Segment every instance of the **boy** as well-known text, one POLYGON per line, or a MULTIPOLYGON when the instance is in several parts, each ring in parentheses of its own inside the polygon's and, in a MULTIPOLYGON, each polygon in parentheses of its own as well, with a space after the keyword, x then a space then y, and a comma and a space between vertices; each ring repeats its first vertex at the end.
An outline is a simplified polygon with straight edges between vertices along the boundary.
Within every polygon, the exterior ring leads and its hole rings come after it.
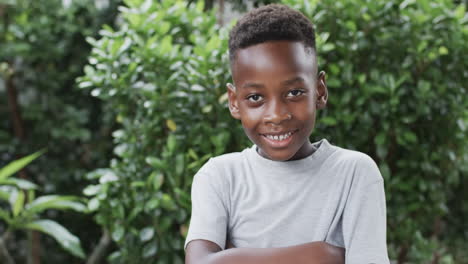
POLYGON ((300 13, 283 5, 268 5, 252 11, 242 18, 230 32, 229 47, 232 74, 234 85, 228 83, 229 109, 232 116, 240 120, 246 134, 255 145, 241 152, 223 155, 209 160, 194 177, 192 188, 192 216, 185 246, 187 264, 203 263, 244 263, 292 263, 296 264, 309 263, 389 263, 386 246, 386 212, 383 180, 374 161, 365 154, 333 146, 325 139, 311 144, 309 137, 314 128, 316 111, 325 107, 328 95, 324 72, 317 73, 314 30, 309 20, 300 13))

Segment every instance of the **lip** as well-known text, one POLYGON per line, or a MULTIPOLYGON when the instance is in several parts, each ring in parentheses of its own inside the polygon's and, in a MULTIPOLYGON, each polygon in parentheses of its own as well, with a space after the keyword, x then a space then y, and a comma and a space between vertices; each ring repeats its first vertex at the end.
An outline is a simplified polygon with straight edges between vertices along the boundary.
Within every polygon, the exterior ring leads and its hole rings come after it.
POLYGON ((290 131, 270 133, 260 134, 264 140, 270 147, 275 148, 283 148, 288 146, 293 139, 294 136, 298 130, 296 129, 297 130, 290 131), (292 132, 291 136, 283 140, 273 140, 266 137, 266 134, 271 135, 282 135, 288 133, 288 132, 292 132))

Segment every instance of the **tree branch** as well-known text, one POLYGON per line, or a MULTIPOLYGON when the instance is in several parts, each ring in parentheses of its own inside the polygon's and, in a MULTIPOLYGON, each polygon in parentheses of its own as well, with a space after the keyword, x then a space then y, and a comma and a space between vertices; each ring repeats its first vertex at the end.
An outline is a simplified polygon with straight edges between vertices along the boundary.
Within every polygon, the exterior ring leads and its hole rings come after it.
POLYGON ((14 260, 13 259, 9 253, 7 248, 6 246, 6 242, 8 239, 10 235, 10 231, 6 231, 4 235, 1 237, 0 238, 0 261, 1 263, 10 264, 15 264, 14 260))
POLYGON ((91 255, 87 261, 86 264, 94 264, 103 263, 102 259, 106 256, 106 253, 111 243, 111 238, 108 231, 104 229, 103 233, 98 244, 94 249, 91 255))

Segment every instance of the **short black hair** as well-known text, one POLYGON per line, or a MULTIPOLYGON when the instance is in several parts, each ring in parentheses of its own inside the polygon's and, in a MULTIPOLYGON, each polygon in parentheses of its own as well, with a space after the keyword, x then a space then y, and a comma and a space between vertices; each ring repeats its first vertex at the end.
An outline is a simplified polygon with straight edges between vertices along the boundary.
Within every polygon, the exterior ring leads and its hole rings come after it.
POLYGON ((271 4, 254 9, 241 18, 231 30, 229 36, 229 56, 231 63, 233 62, 237 51, 244 48, 269 41, 281 40, 296 41, 302 42, 305 47, 315 51, 315 31, 312 22, 300 12, 284 5, 276 4, 271 4))

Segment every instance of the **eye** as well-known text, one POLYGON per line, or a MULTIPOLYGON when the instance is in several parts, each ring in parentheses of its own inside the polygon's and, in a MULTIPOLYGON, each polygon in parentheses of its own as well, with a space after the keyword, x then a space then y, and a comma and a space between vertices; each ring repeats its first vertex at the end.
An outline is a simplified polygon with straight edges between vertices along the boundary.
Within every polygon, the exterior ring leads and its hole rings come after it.
POLYGON ((303 90, 295 89, 290 91, 289 91, 287 95, 287 97, 296 97, 301 95, 305 93, 303 90))
POLYGON ((251 94, 253 95, 249 95, 247 98, 247 100, 249 100, 251 102, 259 102, 262 98, 262 96, 257 94, 251 94))

